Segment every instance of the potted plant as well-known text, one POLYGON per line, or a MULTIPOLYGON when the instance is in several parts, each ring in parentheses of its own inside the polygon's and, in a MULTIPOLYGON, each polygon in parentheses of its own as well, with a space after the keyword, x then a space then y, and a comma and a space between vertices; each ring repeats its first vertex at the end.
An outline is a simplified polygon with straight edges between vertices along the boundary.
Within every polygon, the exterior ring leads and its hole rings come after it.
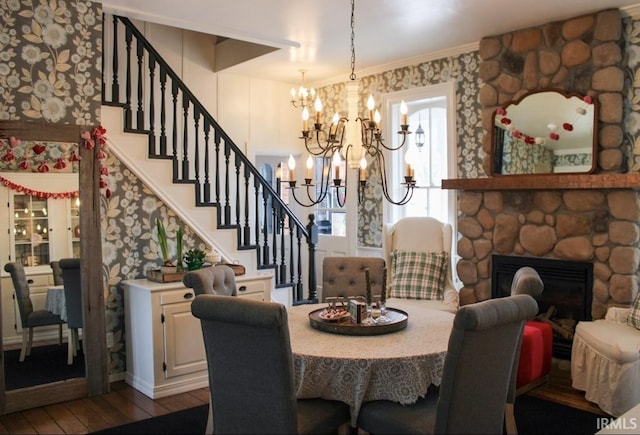
POLYGON ((186 264, 189 271, 198 269, 202 268, 205 262, 206 252, 200 249, 196 248, 191 248, 184 256, 184 261, 186 264))
POLYGON ((164 225, 160 219, 156 219, 157 235, 158 239, 158 243, 160 247, 163 260, 163 264, 161 270, 165 271, 169 268, 175 267, 172 263, 169 256, 169 250, 167 234, 164 225))

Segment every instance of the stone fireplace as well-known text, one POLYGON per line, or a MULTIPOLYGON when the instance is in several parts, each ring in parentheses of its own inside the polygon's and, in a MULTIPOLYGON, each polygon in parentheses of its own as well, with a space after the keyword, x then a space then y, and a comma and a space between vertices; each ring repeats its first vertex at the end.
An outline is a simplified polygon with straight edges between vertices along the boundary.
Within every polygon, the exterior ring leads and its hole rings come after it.
POLYGON ((483 143, 485 172, 490 175, 492 115, 496 109, 530 91, 550 88, 591 96, 597 103, 598 134, 596 182, 587 175, 562 174, 488 177, 497 181, 493 185, 470 180, 466 183, 443 183, 443 188, 459 189, 458 254, 457 273, 464 285, 460 293, 461 305, 491 298, 492 255, 498 255, 586 262, 593 265, 591 318, 603 318, 608 306, 628 306, 637 292, 638 285, 640 200, 638 194, 639 184, 616 182, 624 178, 630 151, 624 143, 623 124, 624 69, 622 51, 622 20, 619 10, 606 10, 600 12, 533 28, 485 38, 480 42, 480 76, 484 83, 478 96, 483 109, 482 120, 485 133, 483 143))
POLYGON ((591 320, 591 312, 593 277, 593 264, 589 262, 560 260, 531 257, 492 255, 491 290, 492 298, 508 296, 511 292, 511 284, 516 271, 523 266, 529 266, 535 269, 542 279, 544 286, 542 294, 536 296, 539 308, 538 320, 545 321, 551 325, 553 330, 553 352, 555 357, 566 359, 570 359, 573 336, 577 322, 585 320, 591 320))

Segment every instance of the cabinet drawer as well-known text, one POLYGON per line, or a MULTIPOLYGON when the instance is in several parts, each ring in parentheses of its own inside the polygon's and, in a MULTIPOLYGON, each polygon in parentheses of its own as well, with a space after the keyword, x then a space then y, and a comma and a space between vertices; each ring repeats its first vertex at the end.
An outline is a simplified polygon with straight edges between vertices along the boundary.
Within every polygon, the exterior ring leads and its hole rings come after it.
POLYGON ((160 305, 164 305, 176 303, 180 302, 191 301, 195 298, 194 291, 191 289, 185 288, 185 289, 162 292, 160 296, 160 305))
POLYGON ((245 281, 237 282, 237 292, 239 296, 247 294, 265 292, 266 290, 266 284, 264 280, 258 280, 254 281, 245 281))
POLYGON ((46 288, 53 284, 53 274, 43 274, 41 275, 28 275, 26 276, 30 289, 33 289, 38 287, 42 287, 46 288))

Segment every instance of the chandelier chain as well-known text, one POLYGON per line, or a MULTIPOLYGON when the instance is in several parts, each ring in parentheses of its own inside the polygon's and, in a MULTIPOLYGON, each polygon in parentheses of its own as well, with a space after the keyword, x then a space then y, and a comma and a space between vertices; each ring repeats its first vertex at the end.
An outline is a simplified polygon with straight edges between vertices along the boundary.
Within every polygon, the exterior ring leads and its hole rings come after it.
POLYGON ((350 80, 356 80, 355 67, 355 59, 356 61, 355 54, 355 17, 354 13, 355 5, 355 0, 351 0, 351 72, 350 77, 349 75, 350 80))

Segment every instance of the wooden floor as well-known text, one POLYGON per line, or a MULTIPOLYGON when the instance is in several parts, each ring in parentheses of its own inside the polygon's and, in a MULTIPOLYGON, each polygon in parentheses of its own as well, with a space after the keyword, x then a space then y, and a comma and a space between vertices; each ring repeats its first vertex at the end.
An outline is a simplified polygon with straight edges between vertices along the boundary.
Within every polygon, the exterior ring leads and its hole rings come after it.
MULTIPOLYGON (((152 400, 123 382, 111 383, 111 393, 33 409, 0 416, 0 434, 31 434, 35 433, 58 434, 81 434, 104 429, 208 403, 208 389, 205 388, 160 399, 152 400)), ((527 393, 541 398, 588 411, 605 415, 597 406, 586 401, 582 393, 571 388, 568 362, 555 362, 549 382, 527 393)))

